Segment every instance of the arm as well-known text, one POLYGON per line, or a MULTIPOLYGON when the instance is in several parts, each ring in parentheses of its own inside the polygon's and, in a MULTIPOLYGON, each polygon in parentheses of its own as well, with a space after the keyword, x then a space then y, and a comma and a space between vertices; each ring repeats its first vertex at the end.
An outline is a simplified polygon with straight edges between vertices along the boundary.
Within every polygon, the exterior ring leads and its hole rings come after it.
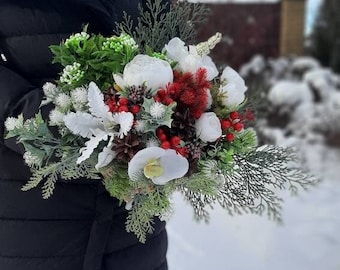
POLYGON ((22 113, 25 118, 31 118, 34 114, 38 112, 43 93, 42 89, 36 87, 31 84, 25 79, 5 66, 0 64, 0 142, 2 143, 12 150, 19 153, 23 153, 23 148, 18 144, 17 144, 15 139, 4 140, 4 135, 5 132, 4 127, 4 123, 9 116, 15 117, 22 113))

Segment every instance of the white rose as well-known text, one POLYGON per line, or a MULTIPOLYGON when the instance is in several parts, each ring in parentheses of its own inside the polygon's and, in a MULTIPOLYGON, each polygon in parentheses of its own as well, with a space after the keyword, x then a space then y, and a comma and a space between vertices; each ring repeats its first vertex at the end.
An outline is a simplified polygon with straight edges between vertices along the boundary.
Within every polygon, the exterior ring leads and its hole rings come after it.
POLYGON ((221 85, 219 90, 222 97, 222 101, 223 105, 228 107, 232 106, 236 106, 240 104, 244 101, 247 88, 243 79, 236 71, 229 67, 226 67, 223 72, 221 76, 221 81, 225 81, 225 85, 221 85))
POLYGON ((167 57, 172 60, 178 62, 183 58, 189 54, 188 49, 183 41, 177 37, 171 39, 168 44, 165 45, 164 49, 166 52, 167 57))
POLYGON ((167 54, 167 57, 172 60, 178 62, 178 66, 177 67, 180 71, 187 72, 195 73, 199 68, 205 68, 207 71, 207 79, 210 81, 214 79, 218 75, 218 71, 216 66, 210 57, 206 55, 199 55, 195 46, 189 46, 189 50, 185 45, 185 44, 181 39, 177 38, 173 38, 164 48, 167 54))
POLYGON ((205 55, 202 56, 198 55, 196 48, 194 46, 190 46, 190 54, 180 59, 178 65, 181 71, 195 73, 199 68, 203 68, 206 69, 207 73, 207 80, 211 81, 212 80, 218 75, 218 71, 216 66, 212 60, 209 56, 205 55))
POLYGON ((208 112, 207 113, 203 113, 200 118, 196 121, 196 134, 202 141, 207 142, 213 142, 217 140, 218 138, 222 136, 222 131, 220 121, 214 112, 208 112))
POLYGON ((116 83, 122 88, 132 86, 139 86, 144 84, 150 89, 156 90, 160 88, 164 88, 167 84, 173 82, 173 72, 170 64, 166 61, 146 55, 136 55, 125 67, 123 72, 123 76, 117 75, 119 74, 114 74, 114 79, 116 83))

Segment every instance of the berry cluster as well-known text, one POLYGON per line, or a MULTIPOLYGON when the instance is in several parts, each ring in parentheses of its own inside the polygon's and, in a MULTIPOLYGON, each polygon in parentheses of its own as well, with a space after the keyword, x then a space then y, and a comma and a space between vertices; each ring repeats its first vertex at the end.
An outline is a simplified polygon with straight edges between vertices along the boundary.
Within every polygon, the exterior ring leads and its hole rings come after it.
POLYGON ((166 87, 166 89, 162 89, 158 90, 157 95, 154 97, 155 101, 163 103, 164 105, 168 105, 174 101, 176 101, 177 105, 177 110, 182 111, 186 109, 189 109, 191 116, 198 119, 206 109, 208 97, 207 94, 207 90, 210 88, 210 84, 206 77, 206 70, 199 68, 195 74, 189 72, 183 73, 174 70, 174 78, 173 82, 166 87))
POLYGON ((110 112, 130 112, 135 115, 138 114, 141 108, 140 105, 134 104, 129 105, 129 102, 127 98, 123 97, 119 98, 118 101, 117 101, 115 96, 112 96, 105 101, 106 104, 109 108, 110 112))
POLYGON ((232 111, 227 118, 223 119, 220 120, 221 124, 221 126, 226 136, 226 140, 229 142, 233 141, 235 138, 234 132, 241 132, 244 126, 242 122, 243 121, 238 112, 236 111, 232 111))
POLYGON ((165 130, 162 128, 158 128, 156 131, 157 138, 161 141, 160 147, 164 149, 172 149, 176 150, 176 152, 183 156, 187 157, 187 151, 186 147, 182 147, 180 144, 181 142, 181 138, 178 136, 173 136, 167 135, 165 130))

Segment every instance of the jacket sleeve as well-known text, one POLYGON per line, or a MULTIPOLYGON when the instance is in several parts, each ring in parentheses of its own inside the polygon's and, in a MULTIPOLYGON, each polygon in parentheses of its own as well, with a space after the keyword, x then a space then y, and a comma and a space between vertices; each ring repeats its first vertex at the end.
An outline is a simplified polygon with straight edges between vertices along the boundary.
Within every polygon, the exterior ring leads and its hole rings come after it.
POLYGON ((4 65, 0 65, 0 143, 4 143, 7 147, 14 151, 22 154, 24 151, 21 145, 16 143, 16 139, 14 138, 6 140, 4 139, 5 135, 5 129, 4 124, 8 116, 9 117, 16 117, 22 113, 25 119, 33 117, 38 111, 43 94, 42 89, 34 86, 30 83, 24 78, 11 70, 4 65))

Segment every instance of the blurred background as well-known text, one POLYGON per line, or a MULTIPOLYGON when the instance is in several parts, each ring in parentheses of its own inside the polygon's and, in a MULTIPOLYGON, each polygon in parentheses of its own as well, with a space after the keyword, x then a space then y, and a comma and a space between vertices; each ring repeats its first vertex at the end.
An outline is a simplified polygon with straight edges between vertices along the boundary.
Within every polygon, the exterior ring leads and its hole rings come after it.
POLYGON ((340 270, 340 74, 340 0, 219 0, 200 0, 210 7, 211 12, 206 23, 199 26, 197 41, 204 41, 217 32, 221 32, 223 36, 221 43, 216 46, 211 55, 216 64, 222 69, 228 65, 239 71, 248 86, 248 96, 250 104, 256 111, 257 120, 255 126, 259 136, 259 144, 271 144, 294 147, 299 155, 303 168, 310 171, 321 180, 319 184, 293 197, 287 191, 280 194, 284 200, 282 209, 284 224, 280 226, 264 217, 249 215, 232 217, 217 207, 211 211, 211 220, 209 224, 195 222, 191 208, 183 201, 179 195, 174 197, 174 215, 168 224, 169 244, 169 270, 204 270, 209 269, 220 270, 243 270, 247 269, 262 270, 340 270))

